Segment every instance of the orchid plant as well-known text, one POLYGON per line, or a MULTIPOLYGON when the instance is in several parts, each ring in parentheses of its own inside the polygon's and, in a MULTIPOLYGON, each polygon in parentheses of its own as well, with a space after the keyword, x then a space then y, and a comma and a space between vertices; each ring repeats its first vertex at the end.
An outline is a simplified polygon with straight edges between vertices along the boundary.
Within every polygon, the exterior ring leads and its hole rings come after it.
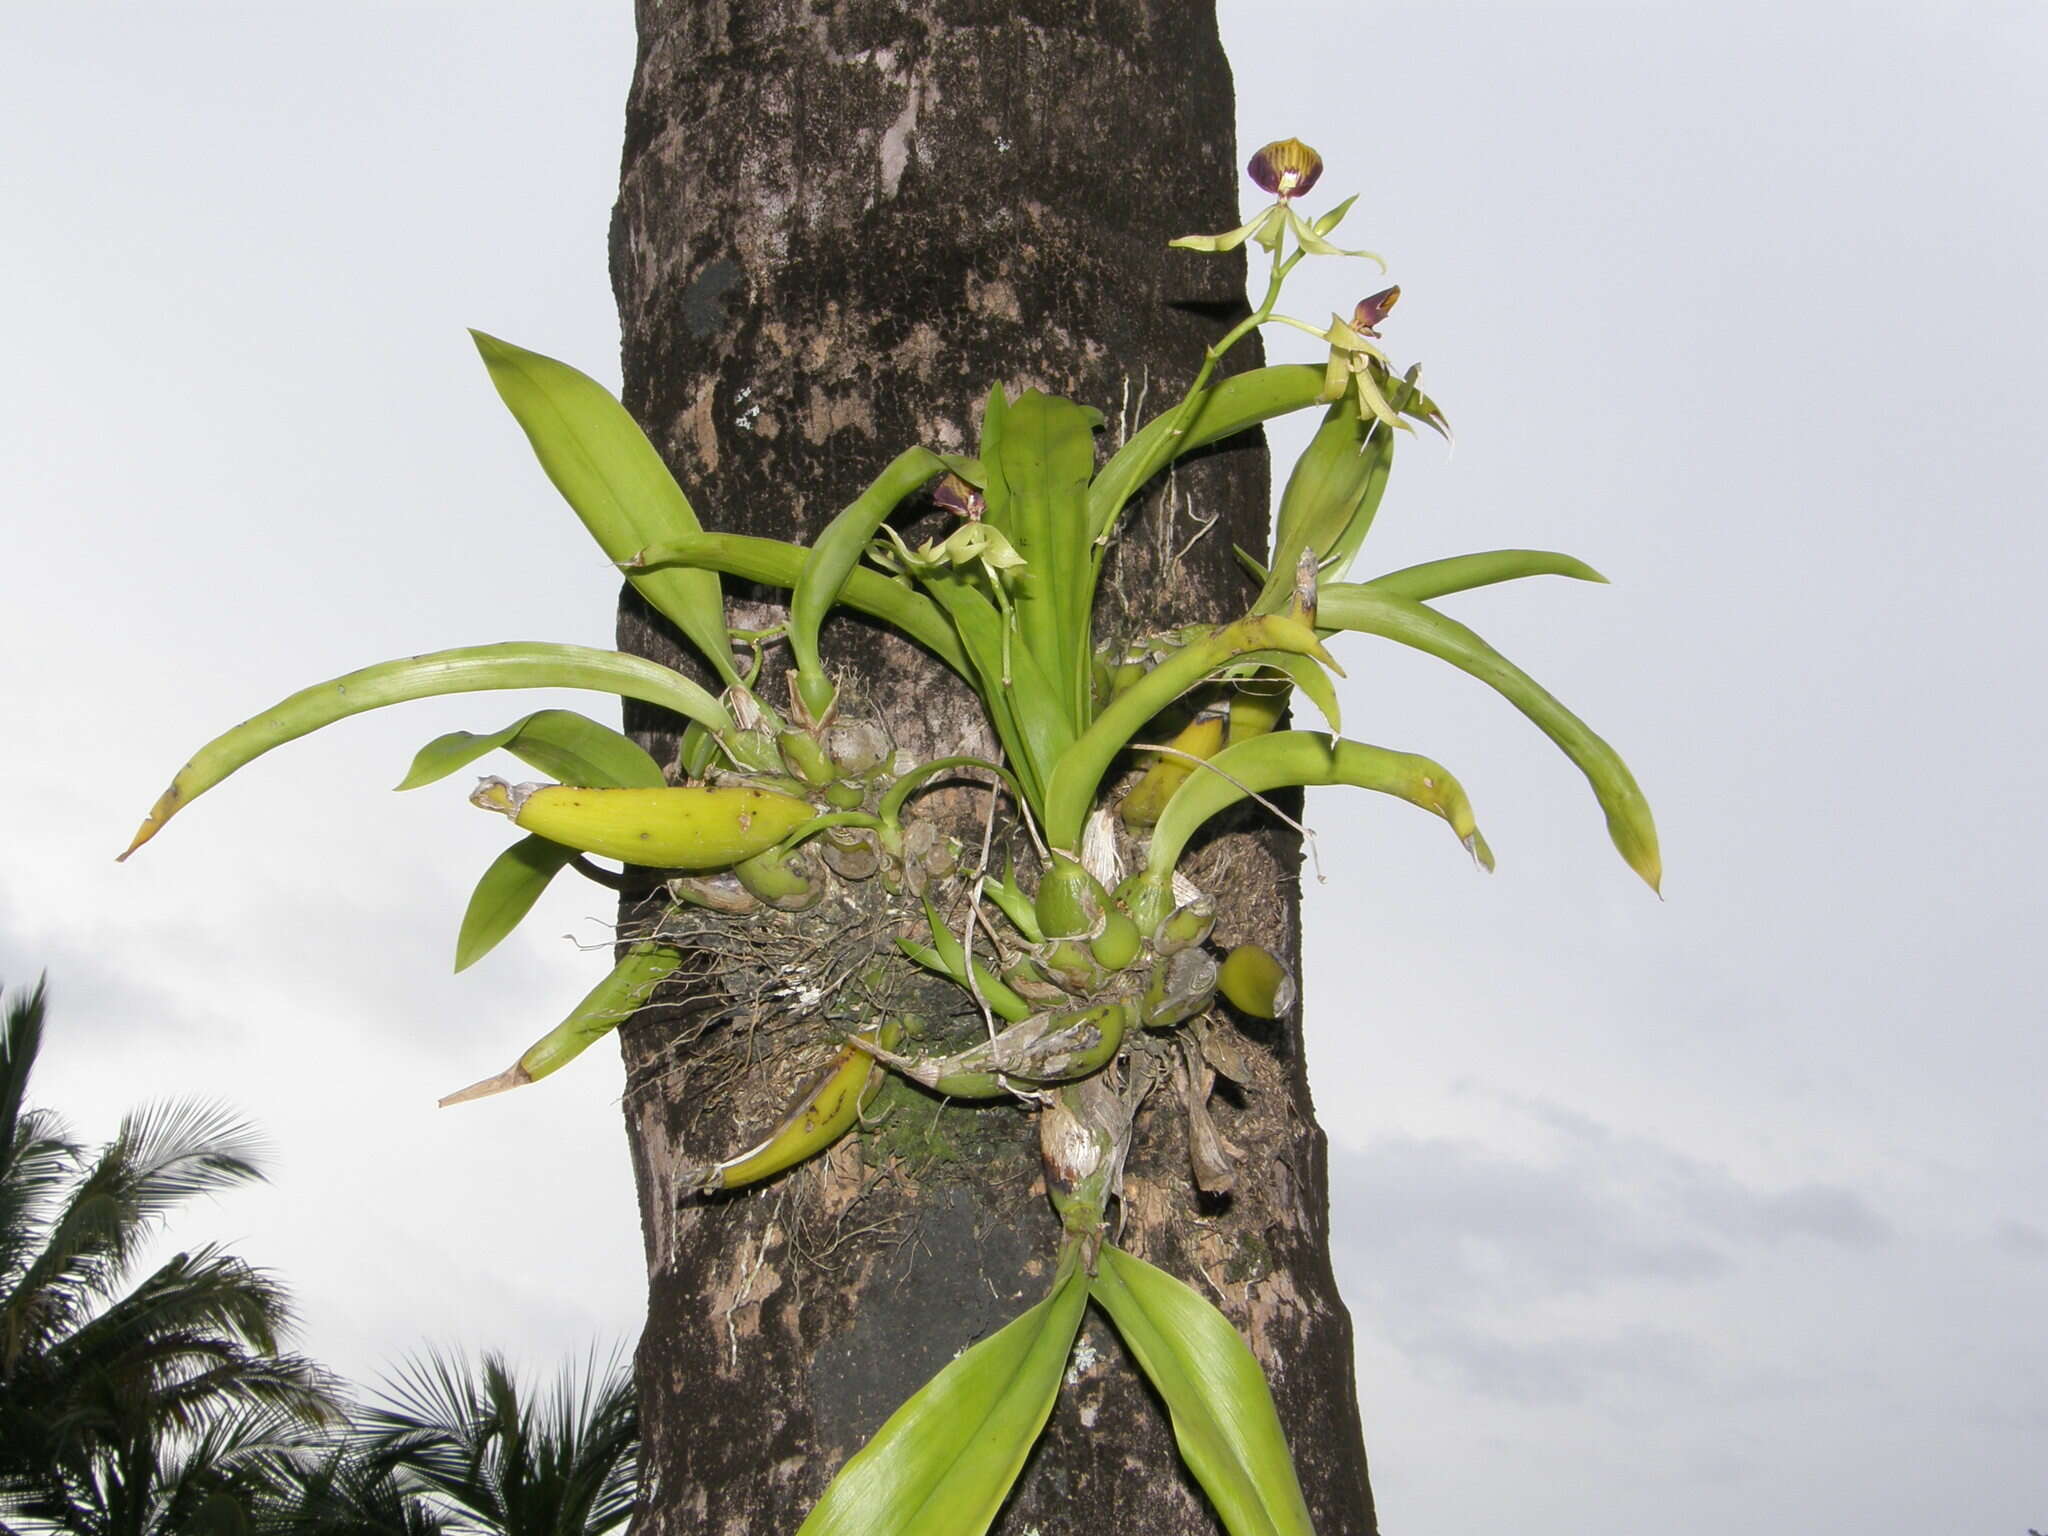
POLYGON ((1462 555, 1355 581, 1348 575, 1381 504, 1399 438, 1417 423, 1448 433, 1442 410, 1377 344, 1400 290, 1388 286, 1320 328, 1277 312, 1286 278, 1308 256, 1371 259, 1330 242, 1353 199, 1312 217, 1297 208, 1323 169, 1313 149, 1288 139, 1261 148, 1248 173, 1275 200, 1238 229, 1172 242, 1205 253, 1254 244, 1271 257, 1264 299, 1206 353, 1186 395, 1105 455, 1097 410, 1035 391, 990 390, 973 456, 907 448, 807 546, 708 530, 640 427, 600 385, 563 363, 477 333, 481 358, 547 474, 625 578, 701 652, 720 689, 629 654, 538 642, 483 646, 391 661, 307 688, 208 743, 178 774, 138 831, 131 854, 191 800, 270 749, 361 711, 428 696, 541 686, 596 690, 665 707, 685 723, 676 760, 662 764, 624 734, 575 712, 546 708, 487 733, 452 732, 422 747, 400 789, 431 784, 496 751, 512 755, 554 782, 483 781, 472 798, 522 831, 483 875, 459 926, 458 970, 488 954, 565 869, 619 884, 592 856, 656 870, 665 911, 624 943, 612 975, 510 1067, 443 1102, 503 1092, 557 1071, 678 973, 704 924, 771 928, 834 900, 883 913, 890 935, 869 969, 910 966, 955 983, 958 1016, 983 1021, 980 1035, 939 1050, 948 1021, 876 1006, 876 988, 818 988, 807 1009, 828 1066, 758 1143, 690 1170, 684 1187, 706 1199, 775 1179, 853 1131, 876 1088, 892 1074, 938 1096, 1003 1100, 1037 1116, 1046 1182, 1063 1234, 1045 1299, 946 1365, 837 1474, 800 1536, 955 1536, 987 1530, 1048 1416, 1087 1304, 1103 1309, 1161 1395, 1185 1459, 1232 1536, 1305 1536, 1310 1520, 1261 1368, 1231 1323, 1190 1286, 1109 1240, 1136 1107, 1153 1092, 1182 1095, 1199 1188, 1227 1191, 1233 1168, 1203 1106, 1234 1019, 1285 1017, 1295 996, 1286 967, 1255 945, 1214 953, 1215 902, 1181 868, 1203 826, 1227 808, 1290 786, 1345 784, 1398 798, 1443 819, 1480 866, 1493 864, 1458 779, 1431 759, 1343 737, 1330 641, 1356 631, 1424 651, 1485 682, 1547 734, 1586 775, 1621 856, 1654 889, 1661 875, 1646 801, 1615 751, 1534 681, 1433 599, 1536 574, 1603 579, 1572 557, 1522 549, 1462 555), (1130 499, 1179 458, 1272 418, 1318 407, 1322 420, 1281 495, 1269 563, 1250 558, 1243 615, 1100 648, 1091 625, 1102 567, 1130 499), (898 630, 968 682, 984 706, 1001 758, 912 761, 891 746, 888 700, 871 712, 848 701, 820 644, 826 616, 844 607, 898 630), (921 791, 960 774, 985 776, 1033 855, 998 872, 921 814, 921 791), (1328 342, 1327 366, 1273 365, 1214 380, 1228 349, 1265 324, 1288 324, 1328 342), (732 630, 721 591, 728 576, 789 591, 786 622, 766 633, 732 630), (912 546, 889 519, 928 500, 959 519, 950 534, 912 546), (786 699, 763 693, 762 650, 780 642, 791 658, 786 699), (1329 732, 1284 728, 1295 692, 1320 709, 1329 732))

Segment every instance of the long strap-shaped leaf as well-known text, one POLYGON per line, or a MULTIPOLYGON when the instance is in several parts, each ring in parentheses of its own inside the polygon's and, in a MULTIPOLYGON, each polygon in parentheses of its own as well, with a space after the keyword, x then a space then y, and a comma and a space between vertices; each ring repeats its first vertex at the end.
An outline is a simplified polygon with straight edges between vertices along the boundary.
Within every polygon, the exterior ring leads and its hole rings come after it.
POLYGON ((267 751, 349 716, 385 706, 444 694, 524 688, 575 688, 606 692, 664 706, 715 731, 730 732, 734 722, 719 701, 694 681, 656 663, 620 653, 562 644, 516 642, 454 649, 377 664, 301 690, 207 743, 177 774, 144 821, 122 859, 151 839, 181 807, 267 751))
POLYGON ((1314 1536, 1311 1521, 1263 1371, 1235 1328, 1215 1307, 1174 1276, 1106 1244, 1092 1292, 1167 1405, 1182 1457, 1207 1494, 1230 1536, 1314 1536))
MULTIPOLYGON (((568 365, 477 331, 470 332, 501 397, 525 433, 543 469, 610 559, 621 563, 648 546, 702 530, 693 508, 656 450, 624 407, 602 385, 568 365)), ((627 571, 628 580, 699 648, 726 684, 737 683, 718 576, 707 570, 627 571)))
POLYGON ((819 630, 831 606, 838 602, 850 574, 854 571, 880 525, 906 496, 941 473, 946 467, 936 455, 921 447, 911 447, 895 458, 857 499, 840 512, 819 535, 807 553, 790 601, 788 636, 797 667, 798 686, 814 716, 822 716, 831 701, 831 687, 823 671, 818 645, 819 630))
POLYGON ((1188 775, 1168 801, 1153 830, 1147 854, 1146 880, 1165 887, 1189 839, 1209 818, 1252 793, 1310 785, 1349 785, 1395 796, 1442 817, 1485 868, 1492 868, 1492 855, 1478 832, 1466 793, 1455 777, 1431 759, 1309 731, 1286 731, 1261 735, 1225 748, 1188 775))
POLYGON ((1109 532, 1126 502, 1150 477, 1172 459, 1273 418, 1315 404, 1323 391, 1323 369, 1304 365, 1277 365, 1246 371, 1207 388, 1177 442, 1170 436, 1176 405, 1154 418, 1111 457, 1094 479, 1088 497, 1090 539, 1099 560, 1109 532))
POLYGON ((1043 673, 1033 652, 1018 641, 1007 617, 977 586, 971 574, 950 571, 928 574, 924 583, 934 602, 944 608, 972 661, 972 675, 1007 755, 1038 815, 1044 815, 1044 790, 1054 765, 1063 761, 1074 738, 1066 712, 1059 707, 1053 684, 1043 673))
POLYGON ((1282 614, 1246 618, 1182 647, 1109 703, 1059 760, 1046 789, 1045 819, 1047 836, 1054 849, 1072 852, 1076 848, 1097 788, 1118 753, 1154 715, 1223 666, 1236 660, 1261 661, 1267 651, 1308 655, 1339 672, 1335 661, 1305 626, 1282 614))
POLYGON ((1542 550, 1502 549, 1434 560, 1379 575, 1362 584, 1379 591, 1421 602, 1494 584, 1539 575, 1556 575, 1605 584, 1606 578, 1586 563, 1563 553, 1542 550))
POLYGON ((1349 629, 1381 636, 1437 656, 1491 686, 1543 731, 1585 775, 1604 813, 1610 837, 1627 863, 1655 890, 1661 881, 1661 859, 1654 822, 1646 800, 1619 754, 1566 707, 1470 629, 1423 604, 1368 584, 1333 583, 1321 589, 1317 624, 1324 630, 1349 629))
MULTIPOLYGON (((630 569, 668 564, 692 565, 772 586, 792 589, 801 577, 807 551, 786 541, 724 533, 704 533, 680 537, 650 547, 625 564, 630 569)), ((957 673, 972 681, 973 668, 945 616, 930 600, 877 571, 858 566, 845 577, 838 599, 848 606, 882 620, 930 650, 957 673)))
POLYGON ((1089 689, 1088 614, 1092 597, 1094 565, 1087 544, 1087 490, 1094 459, 1093 432, 1100 415, 1076 404, 1029 388, 1004 414, 996 454, 1007 495, 1002 528, 1026 563, 1013 598, 1020 636, 1059 691, 1058 703, 1076 733, 1086 725, 1089 689))
POLYGON ((1072 1250, 1064 1256, 1050 1295, 999 1332, 968 1349, 911 1397, 841 1470, 801 1528, 797 1536, 981 1536, 990 1525, 1050 1414, 1089 1295, 1090 1280, 1072 1250))

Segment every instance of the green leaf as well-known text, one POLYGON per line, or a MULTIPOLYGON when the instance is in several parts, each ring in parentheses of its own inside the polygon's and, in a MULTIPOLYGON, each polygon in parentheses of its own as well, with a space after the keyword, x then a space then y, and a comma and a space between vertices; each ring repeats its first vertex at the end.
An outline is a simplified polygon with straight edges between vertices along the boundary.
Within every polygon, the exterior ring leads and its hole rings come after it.
POLYGON ((681 953, 675 949, 644 940, 629 947, 609 974, 580 1001, 565 1019, 527 1049, 510 1069, 440 1099, 441 1107, 480 1098, 534 1082, 560 1069, 627 1019, 650 999, 657 987, 681 965, 681 953))
POLYGON ((1306 730, 1268 733, 1228 746, 1208 760, 1208 768, 1197 767, 1172 795, 1154 827, 1146 857, 1146 879, 1164 886, 1192 836, 1208 819, 1252 793, 1315 785, 1349 785, 1395 796, 1444 818, 1482 865, 1490 870, 1493 857, 1478 832, 1466 794, 1454 776, 1431 759, 1306 730))
MULTIPOLYGON (((544 471, 612 561, 624 564, 644 549, 702 529, 695 512, 659 454, 624 407, 597 382, 564 363, 473 330, 471 334, 500 395, 527 436, 544 471)), ((718 575, 699 569, 627 572, 627 579, 702 652, 727 686, 737 682, 718 575)))
MULTIPOLYGON (((808 551, 785 541, 731 534, 705 533, 681 537, 644 550, 638 563, 648 567, 672 563, 694 565, 765 585, 792 589, 801 577, 808 551)), ((925 647, 963 677, 972 680, 972 666, 945 615, 925 597, 879 572, 858 566, 847 575, 838 599, 848 606, 879 619, 925 647)))
POLYGON ((488 953, 525 918, 553 878, 577 856, 576 850, 529 834, 502 852, 489 866, 472 893, 458 929, 454 969, 460 973, 488 953))
POLYGON ((409 790, 439 780, 494 750, 505 749, 556 782, 579 787, 662 787, 667 782, 659 764, 630 738, 574 711, 553 709, 534 712, 493 733, 479 734, 457 731, 442 736, 420 749, 398 790, 409 790))
POLYGON ((999 382, 992 386, 985 401, 978 446, 984 478, 979 482, 984 492, 986 515, 997 520, 999 525, 1006 519, 1008 489, 1002 473, 1001 445, 1008 404, 1007 393, 999 382))
POLYGON ((845 1464, 800 1529, 797 1536, 981 1536, 992 1523, 1050 1413, 1088 1300, 1090 1281, 1071 1251, 1064 1257, 1050 1295, 1013 1322, 957 1357, 892 1415, 872 1440, 845 1464))
POLYGON ((1383 494, 1393 459, 1393 434, 1360 417, 1355 394, 1348 393, 1333 406, 1291 472, 1280 502, 1271 561, 1253 612, 1284 612, 1293 596, 1298 563, 1305 550, 1313 550, 1320 565, 1335 555, 1337 575, 1366 535, 1383 494))
POLYGON ((1019 804, 1024 802, 1024 794, 1015 776, 999 765, 973 756, 960 755, 931 760, 920 764, 897 776, 878 802, 877 813, 884 827, 899 828, 903 809, 911 797, 930 785, 935 778, 963 769, 971 769, 993 775, 1019 804))
POLYGON ((1656 891, 1661 882, 1661 857, 1650 807, 1619 754, 1566 707, 1470 629, 1423 604, 1370 584, 1334 583, 1321 589, 1317 624, 1325 630, 1348 629, 1379 635, 1443 659, 1492 687, 1542 730, 1585 775, 1604 813, 1610 837, 1627 863, 1656 891))
POLYGON ((789 604, 788 637, 797 666, 799 685, 814 716, 821 716, 829 705, 831 692, 818 649, 818 635, 829 608, 842 600, 842 592, 879 526, 908 495, 945 471, 941 459, 920 446, 905 450, 875 478, 868 488, 825 527, 806 555, 789 604))
POLYGON ((1177 405, 1151 420, 1125 443, 1096 474, 1088 495, 1089 535, 1098 548, 1130 497, 1170 460, 1274 418, 1318 403, 1323 385, 1323 371, 1319 366, 1281 365, 1248 370, 1205 389, 1178 440, 1172 436, 1172 421, 1177 405))
POLYGON ((1087 488, 1094 461, 1093 433, 1100 414, 1063 399, 1029 388, 1002 414, 998 450, 990 455, 1008 492, 1000 516, 991 508, 989 522, 1007 536, 1026 564, 1013 600, 1019 633, 1059 692, 1057 704, 1076 733, 1086 724, 1091 697, 1087 664, 1095 565, 1087 545, 1087 488))
POLYGON ((1282 673, 1313 702, 1333 730, 1342 730, 1340 701, 1329 673, 1317 662, 1306 656, 1281 653, 1266 657, 1260 667, 1245 669, 1245 678, 1258 678, 1262 669, 1268 668, 1282 673))
POLYGON ((592 989, 561 1023, 522 1053, 518 1066, 534 1082, 556 1071, 614 1029, 649 1001, 656 988, 680 967, 683 955, 676 949, 645 940, 629 947, 610 973, 592 989))
POLYGON ((973 663, 969 681, 975 685, 1013 767, 1035 810, 1042 815, 1044 787, 1055 763, 1062 761, 1074 739, 1066 712, 1060 708, 1054 685, 1042 672, 1034 654, 1010 633, 1011 642, 1005 650, 1004 637, 1009 621, 966 574, 948 573, 931 577, 926 584, 932 599, 946 611, 973 663), (1009 683, 1003 681, 1006 657, 1009 668, 1009 683))
POLYGON ((735 724, 720 702, 694 681, 656 663, 616 652, 548 643, 516 642, 448 650, 377 664, 301 690, 209 742, 182 767, 146 817, 123 859, 156 835, 173 815, 208 789, 273 748, 355 714, 411 700, 456 693, 523 688, 575 688, 606 692, 663 706, 719 732, 732 732, 735 724))
POLYGON ((1053 850, 1075 852, 1099 783, 1117 756, 1145 724, 1178 697, 1233 661, 1274 662, 1280 654, 1305 654, 1336 670, 1336 663, 1305 626, 1283 615, 1266 615, 1238 621, 1175 652, 1103 708, 1092 723, 1059 758, 1046 789, 1044 816, 1046 836, 1053 850))
POLYGON ((1167 1406, 1182 1457, 1207 1494, 1230 1536, 1315 1536, 1266 1378, 1255 1357, 1226 1317, 1181 1280, 1113 1246, 1104 1245, 1093 1293, 1167 1406))
POLYGON ((693 782, 702 779, 713 761, 718 757, 718 736, 693 720, 686 727, 678 747, 678 760, 683 780, 693 782))
POLYGON ((1539 550, 1503 549, 1436 560, 1390 572, 1360 584, 1380 592, 1421 602, 1514 579, 1543 575, 1556 575, 1605 584, 1605 577, 1585 563, 1565 554, 1539 550))

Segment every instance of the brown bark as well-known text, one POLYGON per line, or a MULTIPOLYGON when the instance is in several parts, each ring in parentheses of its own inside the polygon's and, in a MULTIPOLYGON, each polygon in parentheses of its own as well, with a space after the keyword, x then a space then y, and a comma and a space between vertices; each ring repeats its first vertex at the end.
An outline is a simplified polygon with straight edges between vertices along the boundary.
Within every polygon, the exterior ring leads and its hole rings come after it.
MULTIPOLYGON (((1237 222, 1231 84, 1208 6, 1185 0, 643 0, 612 265, 624 332, 626 399, 713 528, 805 540, 907 444, 970 452, 987 388, 1037 386, 1104 409, 1109 439, 1178 398, 1207 343, 1242 312, 1242 263, 1166 249, 1170 236, 1237 222)), ((627 1109, 647 1246, 651 1303, 638 1363, 644 1433, 642 1536, 793 1531, 836 1469, 931 1373, 1042 1295, 1056 1239, 1025 1111, 915 1103, 917 1150, 889 1159, 891 1131, 736 1200, 676 1200, 675 1165, 723 1156, 765 1120, 805 1054, 778 1055, 732 1023, 704 1033, 664 1006, 626 1029, 627 1109)), ((1244 1330, 1269 1371, 1319 1532, 1347 1536, 1375 1530, 1352 1384, 1352 1330, 1329 1271, 1323 1138, 1311 1115, 1297 1024, 1245 1028, 1252 1081, 1211 1102, 1221 1133, 1245 1153, 1228 1199, 1196 1194, 1179 1103, 1157 1094, 1141 1115, 1125 1188, 1123 1245, 1203 1289, 1244 1330)), ((996 1530, 1065 1532, 1114 1522, 1132 1536, 1219 1530, 1179 1463, 1164 1412, 1097 1315, 1046 1432, 996 1530)), ((1229 546, 1262 547, 1269 496, 1265 449, 1255 433, 1187 465, 1132 507, 1101 606, 1102 636, 1234 616, 1249 595, 1229 546)), ((974 699, 918 649, 849 618, 826 628, 827 656, 918 757, 991 747, 974 699)), ((1188 871, 1220 900, 1223 942, 1253 939, 1295 957, 1298 846, 1266 828, 1214 840, 1188 871)), ((682 663, 681 642, 628 595, 619 627, 624 648, 682 663)), ((644 740, 663 732, 652 711, 628 714, 644 740)))

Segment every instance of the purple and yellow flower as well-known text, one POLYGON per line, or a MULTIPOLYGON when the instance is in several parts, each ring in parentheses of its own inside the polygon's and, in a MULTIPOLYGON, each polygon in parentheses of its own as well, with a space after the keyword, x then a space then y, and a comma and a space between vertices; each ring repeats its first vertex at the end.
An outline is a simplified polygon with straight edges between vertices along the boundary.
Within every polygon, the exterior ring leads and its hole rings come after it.
POLYGON ((1374 252, 1345 250, 1326 239, 1356 200, 1353 196, 1315 220, 1307 220, 1294 210, 1294 200, 1309 190, 1321 176, 1322 160, 1314 149, 1296 138, 1271 142, 1256 153, 1246 169, 1256 185, 1275 196, 1275 201, 1239 228, 1214 235, 1188 235, 1169 242, 1173 247, 1223 253, 1250 241, 1277 255, 1286 232, 1292 231, 1300 248, 1314 254, 1364 257, 1373 261, 1384 271, 1386 262, 1374 252))

